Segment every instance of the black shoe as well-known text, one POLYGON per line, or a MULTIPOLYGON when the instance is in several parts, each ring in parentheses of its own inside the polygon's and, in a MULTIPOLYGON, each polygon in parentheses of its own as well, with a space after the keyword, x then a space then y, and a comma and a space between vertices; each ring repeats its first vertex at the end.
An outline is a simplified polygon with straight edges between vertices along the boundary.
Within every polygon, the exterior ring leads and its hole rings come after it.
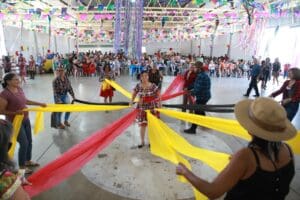
POLYGON ((245 97, 249 97, 250 96, 246 94, 242 95, 245 97))
POLYGON ((185 128, 184 133, 191 134, 196 134, 196 131, 194 129, 188 128, 190 129, 186 129, 185 128))
POLYGON ((253 95, 253 97, 259 97, 259 95, 253 95))

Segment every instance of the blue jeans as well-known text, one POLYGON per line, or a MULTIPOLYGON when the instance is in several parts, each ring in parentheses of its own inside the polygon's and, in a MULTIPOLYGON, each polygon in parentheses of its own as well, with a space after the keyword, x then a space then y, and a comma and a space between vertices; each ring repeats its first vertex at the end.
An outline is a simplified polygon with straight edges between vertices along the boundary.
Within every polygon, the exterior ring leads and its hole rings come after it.
POLYGON ((32 148, 32 140, 30 120, 27 117, 22 123, 19 134, 17 140, 19 142, 20 146, 19 150, 18 157, 19 166, 25 166, 25 162, 31 160, 32 148))
POLYGON ((287 113, 287 118, 291 121, 292 121, 298 110, 299 106, 299 102, 291 102, 285 105, 284 106, 285 109, 287 113))
MULTIPOLYGON (((59 99, 63 104, 69 104, 70 102, 68 94, 63 94, 65 95, 61 95, 60 94, 59 99)), ((59 125, 61 122, 61 117, 62 113, 58 113, 56 116, 56 121, 59 125)), ((68 120, 70 116, 70 112, 66 112, 64 116, 64 121, 68 121, 68 120)))

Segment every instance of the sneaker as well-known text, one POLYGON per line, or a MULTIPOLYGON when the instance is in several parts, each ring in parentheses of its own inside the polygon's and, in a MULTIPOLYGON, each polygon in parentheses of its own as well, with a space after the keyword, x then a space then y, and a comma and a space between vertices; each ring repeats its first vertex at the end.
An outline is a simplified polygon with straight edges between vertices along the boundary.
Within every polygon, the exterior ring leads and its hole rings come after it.
POLYGON ((245 97, 249 97, 250 96, 246 94, 242 95, 245 97))
POLYGON ((184 133, 191 134, 196 134, 196 131, 194 129, 188 128, 190 129, 186 129, 185 128, 184 133))
POLYGON ((259 97, 259 95, 253 95, 253 97, 259 97))
POLYGON ((65 126, 70 127, 70 123, 67 121, 65 121, 64 124, 65 126))

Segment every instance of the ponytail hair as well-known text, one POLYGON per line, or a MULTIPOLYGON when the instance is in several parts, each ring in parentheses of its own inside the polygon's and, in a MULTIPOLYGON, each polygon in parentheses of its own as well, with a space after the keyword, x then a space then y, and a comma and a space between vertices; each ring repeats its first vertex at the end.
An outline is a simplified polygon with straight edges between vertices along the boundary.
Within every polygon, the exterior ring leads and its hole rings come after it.
POLYGON ((14 73, 10 72, 6 74, 5 75, 3 79, 2 87, 5 89, 8 85, 8 83, 7 82, 11 80, 16 76, 18 76, 14 73))

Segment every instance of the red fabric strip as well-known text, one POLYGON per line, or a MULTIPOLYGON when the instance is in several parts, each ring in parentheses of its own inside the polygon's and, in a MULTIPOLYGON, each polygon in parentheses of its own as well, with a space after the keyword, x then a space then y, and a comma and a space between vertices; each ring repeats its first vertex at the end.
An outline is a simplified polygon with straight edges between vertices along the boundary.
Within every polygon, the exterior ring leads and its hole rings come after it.
POLYGON ((182 92, 178 92, 173 94, 167 95, 163 95, 161 99, 163 101, 171 99, 176 97, 187 93, 187 91, 180 91, 182 92))
POLYGON ((58 158, 45 166, 36 172, 27 179, 33 184, 30 186, 24 186, 24 188, 29 194, 31 198, 53 187, 75 173, 84 165, 102 150, 114 140, 118 136, 125 130, 129 127, 136 118, 137 110, 135 109, 123 117, 113 123, 108 125, 101 130, 97 131, 89 137, 84 140, 73 147, 63 154, 58 158))
POLYGON ((166 96, 168 96, 175 93, 179 92, 183 90, 184 80, 184 79, 182 75, 178 75, 169 86, 166 90, 162 96, 163 99, 166 96))

